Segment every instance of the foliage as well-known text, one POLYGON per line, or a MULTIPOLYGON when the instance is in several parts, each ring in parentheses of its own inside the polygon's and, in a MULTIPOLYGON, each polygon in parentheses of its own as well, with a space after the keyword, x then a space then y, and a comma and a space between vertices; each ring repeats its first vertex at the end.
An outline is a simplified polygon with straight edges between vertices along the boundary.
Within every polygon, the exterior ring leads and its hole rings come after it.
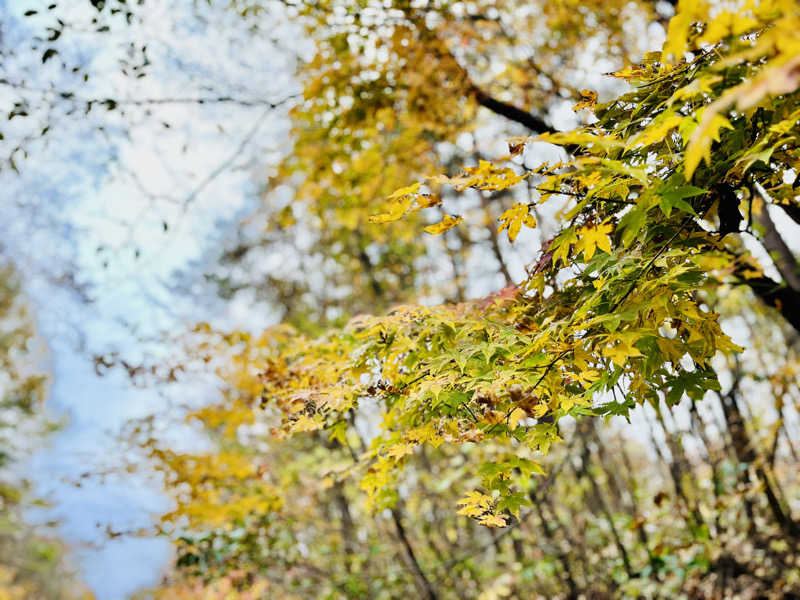
MULTIPOLYGON (((565 134, 543 124, 539 138, 512 137, 507 156, 487 161, 477 149, 473 166, 423 179, 441 156, 441 146, 468 129, 476 103, 512 120, 516 113, 480 86, 495 85, 540 111, 551 94, 525 96, 511 48, 533 30, 521 4, 467 10, 460 4, 358 8, 345 2, 298 7, 318 35, 317 56, 304 68, 305 102, 295 109, 295 146, 272 182, 296 186, 290 204, 268 212, 274 231, 313 231, 316 249, 334 264, 325 274, 341 284, 337 317, 324 322, 334 287, 324 288, 324 301, 287 314, 291 323, 261 333, 223 334, 201 325, 189 344, 229 385, 221 402, 193 414, 220 445, 207 454, 171 452, 144 426, 135 432, 161 466, 178 507, 164 518, 164 529, 180 531, 178 568, 187 578, 161 590, 165 598, 196 590, 267 588, 274 597, 480 597, 713 595, 716 587, 754 595, 797 595, 800 578, 794 554, 800 531, 787 498, 797 497, 796 450, 784 416, 797 410, 800 287, 797 261, 778 233, 770 213, 800 223, 797 194, 800 9, 795 1, 773 0, 718 5, 701 0, 679 3, 661 50, 611 74, 630 87, 604 105, 590 89, 573 94, 577 110, 592 110, 594 121, 565 134), (559 230, 543 240, 521 280, 484 297, 456 302, 402 304, 375 316, 343 316, 425 296, 415 259, 462 261, 467 248, 499 247, 499 232, 517 246, 548 218, 559 220, 559 230), (648 424, 649 444, 601 431, 596 417, 618 416, 648 424), (567 157, 559 162, 534 161, 534 141, 560 145, 567 157), (458 253, 414 242, 432 235, 458 241, 458 253), (760 395, 759 413, 748 414, 746 393, 760 395), (757 240, 770 255, 755 255, 744 240, 757 240), (499 221, 486 238, 486 216, 499 221), (496 78, 492 60, 508 66, 496 78), (777 451, 782 430, 786 451, 777 451)), ((528 55, 571 67, 581 59, 576 37, 597 35, 621 56, 620 5, 547 3, 545 40, 528 55)))
MULTIPOLYGON (((776 18, 783 6, 761 3, 752 23, 733 31, 718 24, 732 22, 730 13, 722 11, 690 46, 699 56, 675 65, 670 58, 688 48, 687 32, 672 25, 664 55, 649 56, 646 65, 616 74, 638 83, 636 90, 595 111, 599 121, 574 134, 545 134, 542 139, 579 147, 578 156, 567 165, 544 165, 520 175, 485 163, 454 178, 434 177, 437 183, 499 192, 530 176, 541 195, 535 205, 566 195, 577 199, 563 212, 568 224, 545 248, 541 259, 515 293, 456 306, 395 308, 387 317, 357 317, 342 331, 317 340, 292 338, 290 348, 278 346, 259 372, 266 398, 286 415, 283 430, 288 433, 329 429, 344 441, 346 417, 365 398, 377 398, 383 409, 383 435, 373 441, 367 459, 375 462, 363 484, 371 499, 386 492, 394 466, 421 444, 472 443, 490 437, 545 451, 557 437, 557 423, 564 416, 627 414, 628 407, 648 401, 656 403, 663 392, 670 405, 686 394, 699 401, 707 390, 720 390, 711 362, 715 354, 741 350, 720 330, 718 315, 704 300, 703 291, 740 279, 750 257, 718 239, 711 227, 722 203, 733 201, 720 192, 723 188, 777 191, 791 189, 781 181, 795 160, 788 144, 797 122, 796 97, 789 95, 772 100, 772 91, 788 91, 775 79, 795 50, 785 35, 795 23, 791 10, 759 36, 751 34, 776 18), (723 161, 697 171, 698 161, 716 138, 723 161), (626 401, 597 404, 594 398, 618 387, 626 401), (717 113, 738 99, 747 99, 736 108, 751 111, 729 119, 717 113), (768 171, 752 168, 771 160, 768 171)), ((510 239, 516 237, 520 224, 533 225, 527 214, 515 207, 502 215, 510 239)), ((515 463, 499 463, 505 466, 486 486, 505 495, 515 463)), ((393 200, 409 204, 420 188, 413 186, 400 191, 393 200)))
MULTIPOLYGON (((475 154, 471 143, 465 144, 485 116, 479 109, 510 114, 524 126, 542 131, 551 128, 542 116, 556 102, 570 106, 579 95, 567 82, 567 76, 581 72, 579 49, 590 55, 592 42, 601 43, 608 55, 626 60, 641 41, 623 32, 624 25, 654 17, 652 3, 602 2, 575 13, 577 2, 539 3, 535 12, 527 2, 503 2, 500 14, 493 3, 440 2, 423 5, 402 2, 388 4, 339 1, 290 4, 316 44, 314 58, 301 64, 298 75, 304 86, 302 101, 292 109, 292 149, 270 177, 265 208, 249 220, 259 225, 254 237, 245 237, 229 256, 234 263, 247 266, 224 276, 225 289, 255 288, 284 311, 284 321, 318 334, 325 324, 341 324, 361 312, 378 313, 399 302, 415 301, 421 296, 462 300, 466 294, 469 255, 488 248, 500 262, 496 233, 490 226, 452 232, 444 241, 416 237, 416 222, 429 223, 432 232, 448 230, 457 222, 442 212, 444 197, 414 195, 413 218, 388 228, 381 225, 411 202, 412 193, 399 194, 411 177, 431 174, 445 161, 455 168, 461 157, 475 154), (290 254, 285 268, 263 279, 263 261, 275 253, 290 254), (375 200, 384 197, 395 200, 385 213, 375 215, 375 200), (447 254, 447 259, 432 260, 431 246, 447 254), (525 110, 503 101, 515 97, 525 110), (539 10, 543 12, 548 26, 543 30, 539 10)), ((234 5, 251 19, 258 3, 239 2, 234 5)), ((494 206, 486 206, 478 218, 488 223, 496 218, 494 206)), ((496 207, 504 206, 509 200, 498 199, 496 207)))

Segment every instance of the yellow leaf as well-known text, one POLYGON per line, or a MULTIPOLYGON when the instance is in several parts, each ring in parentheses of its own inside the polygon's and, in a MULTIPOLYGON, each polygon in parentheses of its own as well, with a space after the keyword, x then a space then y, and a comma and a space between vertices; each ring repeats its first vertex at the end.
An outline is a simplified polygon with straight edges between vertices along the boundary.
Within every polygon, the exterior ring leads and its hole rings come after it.
POLYGON ((531 228, 536 226, 536 221, 534 217, 529 214, 529 206, 526 204, 519 203, 502 213, 498 220, 501 222, 498 232, 508 229, 508 238, 510 242, 514 242, 523 224, 531 228))
POLYGON ((587 89, 582 89, 580 93, 582 100, 573 107, 573 111, 578 111, 582 109, 589 108, 593 108, 595 105, 599 94, 595 91, 587 89))
POLYGON ((410 429, 406 432, 404 437, 409 441, 420 443, 424 443, 430 441, 437 436, 436 430, 432 423, 427 423, 426 425, 410 429))
POLYGON ((498 167, 488 161, 480 160, 477 167, 463 167, 464 173, 451 178, 441 175, 430 177, 429 180, 436 183, 453 185, 457 191, 462 191, 470 187, 477 189, 492 191, 498 191, 506 189, 520 182, 526 178, 528 174, 518 175, 511 169, 506 167, 498 167))
POLYGON ((535 418, 540 418, 546 414, 549 410, 549 405, 545 402, 541 402, 529 408, 528 412, 535 418))
POLYGON ((479 524, 490 527, 505 527, 507 523, 504 516, 500 515, 492 514, 487 514, 482 516, 479 520, 479 524))
POLYGON ((662 63, 679 63, 683 58, 685 53, 688 48, 688 39, 691 25, 696 16, 693 10, 686 1, 680 1, 676 13, 671 19, 668 25, 667 37, 663 47, 662 58, 662 63))
POLYGON ((459 500, 457 504, 463 506, 456 514, 467 516, 473 518, 479 517, 489 510, 492 503, 492 497, 477 491, 472 491, 467 493, 465 497, 459 500))
POLYGON ((759 270, 753 269, 746 269, 739 272, 738 274, 743 277, 747 280, 763 277, 763 272, 759 270))
POLYGON ((392 193, 388 198, 391 199, 397 199, 402 198, 408 196, 417 194, 422 184, 421 181, 413 184, 406 187, 401 188, 392 193))
POLYGON ((454 227, 464 219, 462 217, 458 216, 445 215, 441 222, 425 227, 423 231, 436 235, 443 233, 454 227))
POLYGON ((599 248, 607 253, 611 252, 610 238, 607 236, 613 229, 613 225, 606 223, 593 227, 587 226, 579 229, 577 233, 579 239, 576 245, 576 249, 579 253, 582 250, 586 261, 590 260, 594 254, 596 249, 599 248))
POLYGON ((684 156, 686 181, 690 180, 700 161, 704 159, 707 165, 710 164, 711 158, 710 152, 713 141, 720 141, 719 130, 724 127, 730 129, 734 129, 728 119, 716 113, 715 103, 707 107, 700 120, 699 124, 692 134, 684 156))
POLYGON ((509 427, 512 431, 517 427, 518 423, 523 419, 527 417, 527 413, 523 409, 519 408, 516 408, 510 413, 508 421, 509 427))
POLYGON ((615 72, 607 73, 607 75, 617 78, 626 79, 635 79, 643 76, 647 74, 647 70, 635 65, 630 65, 621 70, 615 72))
POLYGON ((416 197, 422 184, 420 181, 411 185, 398 189, 387 198, 391 201, 386 212, 370 216, 369 222, 379 224, 396 221, 404 216, 416 198, 418 208, 426 208, 440 203, 438 196, 424 196, 423 199, 416 197))
POLYGON ((415 210, 433 207, 441 204, 441 199, 438 195, 434 194, 426 194, 422 195, 418 195, 416 198, 416 205, 415 210))
POLYGON ((414 201, 413 197, 406 196, 405 198, 393 201, 389 206, 387 212, 370 216, 368 222, 381 224, 395 221, 403 217, 414 201))
POLYGON ((667 133, 679 125, 684 117, 677 115, 673 115, 662 119, 657 119, 649 125, 638 135, 626 144, 626 149, 641 145, 646 146, 663 140, 667 133))
POLYGON ((457 511, 457 514, 473 518, 479 517, 483 514, 484 510, 473 505, 467 505, 457 511))
POLYGON ((736 14, 728 11, 723 11, 716 16, 710 23, 708 23, 702 37, 698 40, 698 44, 703 44, 712 45, 731 35, 740 35, 758 27, 758 20, 746 15, 741 11, 736 14))
POLYGON ((601 150, 606 153, 610 150, 615 148, 624 147, 624 142, 611 135, 597 135, 587 132, 580 131, 547 133, 542 134, 536 139, 558 145, 569 145, 574 144, 591 149, 596 148, 601 150))
POLYGON ((413 454, 414 449, 415 445, 405 442, 391 446, 390 446, 387 452, 387 456, 391 457, 396 461, 402 458, 407 455, 413 454))
POLYGON ((565 266, 567 263, 567 258, 570 253, 572 244, 578 241, 576 233, 572 228, 565 231, 565 232, 555 244, 550 247, 553 252, 553 264, 556 264, 560 260, 565 266))
POLYGON ((733 96, 736 100, 738 110, 745 110, 754 106, 768 95, 776 96, 793 92, 800 86, 800 54, 785 62, 778 60, 772 61, 766 69, 758 77, 744 83, 731 90, 733 96))
POLYGON ((486 508, 492 503, 492 497, 477 491, 469 491, 462 499, 457 502, 458 505, 470 505, 481 506, 486 508))
POLYGON ((640 351, 631 345, 629 340, 619 339, 619 343, 615 345, 611 344, 602 349, 602 354, 613 361, 612 362, 621 367, 625 367, 629 358, 641 356, 640 351))
POLYGON ((292 426, 292 430, 296 432, 313 431, 317 430, 322 428, 322 423, 315 420, 307 415, 303 414, 297 419, 292 426))
POLYGON ((587 369, 579 372, 575 374, 575 377, 579 382, 590 385, 600 377, 600 372, 595 369, 587 369))

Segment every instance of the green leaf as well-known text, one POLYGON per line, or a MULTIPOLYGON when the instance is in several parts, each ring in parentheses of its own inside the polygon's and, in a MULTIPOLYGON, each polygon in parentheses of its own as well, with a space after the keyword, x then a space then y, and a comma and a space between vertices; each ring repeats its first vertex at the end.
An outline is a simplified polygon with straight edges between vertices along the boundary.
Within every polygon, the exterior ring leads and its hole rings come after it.
POLYGON ((669 217, 673 208, 677 208, 687 213, 697 216, 696 210, 684 199, 707 193, 707 190, 690 185, 686 185, 676 188, 672 188, 664 186, 659 189, 660 199, 660 207, 665 216, 669 217))

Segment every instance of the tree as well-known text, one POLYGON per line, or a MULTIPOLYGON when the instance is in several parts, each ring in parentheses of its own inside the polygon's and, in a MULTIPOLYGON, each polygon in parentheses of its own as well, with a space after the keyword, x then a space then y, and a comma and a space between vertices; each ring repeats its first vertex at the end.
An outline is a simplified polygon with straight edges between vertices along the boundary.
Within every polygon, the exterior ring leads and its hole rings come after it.
MULTIPOLYGON (((800 529, 788 499, 797 488, 795 443, 785 415, 797 413, 800 290, 796 257, 779 230, 800 225, 797 186, 800 9, 794 1, 769 0, 719 7, 707 1, 679 2, 662 49, 612 74, 632 87, 602 105, 588 88, 575 94, 576 110, 592 110, 594 121, 565 134, 527 111, 492 95, 491 85, 522 99, 532 80, 515 81, 515 42, 525 37, 524 5, 364 8, 338 3, 299 7, 319 37, 317 58, 305 67, 306 99, 295 111, 295 146, 274 181, 296 185, 290 204, 266 207, 274 227, 269 245, 287 228, 311 233, 328 282, 344 282, 345 290, 317 286, 321 298, 294 312, 287 307, 298 288, 280 296, 295 327, 280 326, 258 335, 197 329, 194 350, 219 369, 230 387, 223 401, 193 415, 218 437, 223 453, 184 454, 165 449, 149 434, 142 438, 179 494, 178 508, 164 522, 184 527, 179 564, 191 580, 164 591, 167 596, 205 579, 224 579, 229 586, 333 597, 470 596, 712 594, 715 588, 777 595, 798 593, 792 557, 800 529), (556 235, 543 239, 523 278, 488 296, 437 305, 405 304, 377 316, 344 316, 415 298, 391 265, 407 265, 423 252, 413 232, 449 237, 453 244, 425 248, 430 262, 450 260, 456 275, 468 248, 489 247, 504 264, 498 231, 485 232, 488 214, 511 244, 548 218, 560 221, 556 235), (478 105, 543 135, 510 138, 506 157, 487 160, 478 153, 471 165, 418 181, 471 120, 478 105), (650 461, 632 441, 597 431, 597 416, 634 418, 645 414, 657 456, 650 461), (564 148, 564 161, 538 162, 525 147, 541 140, 564 148), (759 413, 750 414, 746 393, 760 394, 759 413), (506 56, 508 78, 490 79, 506 56), (273 423, 272 441, 258 428, 273 423), (674 424, 680 409, 690 425, 674 424), (714 485, 700 485, 703 472, 714 485)), ((624 49, 619 7, 605 3, 582 11, 569 3, 550 3, 545 41, 523 60, 569 67, 581 59, 572 47, 578 33, 624 49)), ((553 77, 542 99, 552 102, 562 88, 553 77)), ((408 282, 425 280, 409 269, 408 282)))
MULTIPOLYGON (((540 3, 534 12, 528 3, 475 3, 468 6, 458 3, 368 5, 348 2, 289 3, 317 46, 313 59, 302 63, 297 75, 304 84, 303 99, 292 111, 294 131, 291 150, 271 176, 264 210, 253 219, 259 229, 231 250, 227 258, 248 268, 222 278, 228 291, 256 288, 284 311, 284 320, 306 328, 345 321, 358 312, 374 313, 422 294, 458 301, 469 295, 469 254, 489 253, 507 286, 513 280, 497 234, 491 226, 450 233, 441 248, 447 259, 430 259, 432 243, 415 237, 413 222, 388 229, 369 217, 375 212, 375 199, 389 196, 415 175, 431 174, 444 161, 454 170, 462 160, 482 151, 471 134, 477 124, 487 123, 481 108, 506 119, 516 133, 553 131, 548 112, 580 101, 580 92, 568 82, 583 75, 580 61, 605 54, 622 62, 643 49, 640 36, 626 34, 623 27, 662 19, 648 2, 635 3, 611 2, 577 10, 578 3, 540 3), (302 255, 265 279, 261 274, 265 254, 302 255), (464 135, 476 142, 458 145, 464 135), (297 247, 295 238, 304 240, 304 247, 297 247), (430 281, 446 281, 446 285, 431 285, 430 281)), ((487 204, 476 218, 493 222, 511 197, 506 195, 487 204)), ((239 10, 253 10, 252 3, 237 3, 239 10)))

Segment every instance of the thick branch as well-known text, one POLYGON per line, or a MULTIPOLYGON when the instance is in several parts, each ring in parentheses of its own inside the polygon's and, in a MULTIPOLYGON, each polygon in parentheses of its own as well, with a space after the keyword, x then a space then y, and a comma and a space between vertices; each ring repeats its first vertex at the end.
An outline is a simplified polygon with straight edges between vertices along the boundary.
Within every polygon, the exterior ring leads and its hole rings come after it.
POLYGON ((796 331, 800 332, 800 293, 797 292, 766 277, 757 277, 759 278, 742 279, 764 303, 778 310, 789 323, 796 331))
POLYGON ((790 205, 786 205, 780 204, 779 207, 795 222, 800 226, 800 206, 790 205))
POLYGON ((555 132, 556 130, 540 118, 520 108, 508 103, 496 99, 477 87, 473 87, 472 92, 478 104, 490 110, 495 113, 525 126, 536 133, 555 132))
POLYGON ((757 182, 754 186, 765 203, 762 207, 758 217, 759 224, 764 228, 765 232, 761 241, 773 260, 776 267, 789 288, 800 294, 800 277, 797 272, 797 261, 792 252, 776 228, 768 210, 771 199, 763 188, 757 182))

